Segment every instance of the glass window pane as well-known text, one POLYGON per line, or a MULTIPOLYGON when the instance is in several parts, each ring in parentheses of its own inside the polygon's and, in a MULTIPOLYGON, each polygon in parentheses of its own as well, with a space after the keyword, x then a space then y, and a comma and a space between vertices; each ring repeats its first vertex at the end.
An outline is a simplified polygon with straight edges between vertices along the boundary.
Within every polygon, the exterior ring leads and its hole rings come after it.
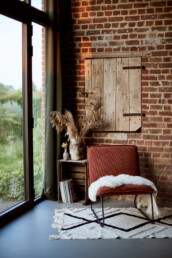
POLYGON ((32 23, 33 27, 33 36, 32 41, 33 47, 32 70, 33 88, 32 86, 33 103, 32 107, 34 120, 33 139, 33 157, 34 165, 33 163, 34 171, 34 182, 35 196, 41 195, 42 190, 43 186, 44 162, 44 148, 45 124, 44 115, 45 111, 44 86, 44 68, 45 64, 44 59, 44 52, 45 54, 44 47, 44 27, 34 23, 32 23))
POLYGON ((0 14, 0 56, 1 60, 0 65, 0 212, 4 211, 20 201, 24 200, 24 182, 23 159, 23 112, 22 89, 22 23, 6 17, 0 14))
POLYGON ((42 11, 44 11, 44 0, 31 0, 31 6, 32 6, 42 11))

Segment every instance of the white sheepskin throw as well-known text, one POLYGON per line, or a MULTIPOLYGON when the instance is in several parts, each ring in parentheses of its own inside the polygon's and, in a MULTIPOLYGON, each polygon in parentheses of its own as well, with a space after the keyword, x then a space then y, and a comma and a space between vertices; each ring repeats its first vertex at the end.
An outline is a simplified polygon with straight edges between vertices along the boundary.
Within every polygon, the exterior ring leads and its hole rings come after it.
MULTIPOLYGON (((111 176, 105 176, 100 178, 91 184, 89 188, 89 199, 94 202, 96 202, 96 198, 98 190, 102 187, 107 186, 105 187, 110 187, 115 188, 121 186, 125 184, 146 185, 152 187, 157 193, 157 189, 153 182, 145 178, 138 176, 132 176, 124 174, 121 174, 117 176, 109 175, 111 176)), ((137 202, 138 208, 143 207, 147 207, 146 213, 149 215, 151 215, 151 206, 150 195, 138 195, 137 198, 137 202)), ((153 197, 153 206, 154 208, 155 218, 159 217, 160 215, 158 207, 156 203, 156 194, 154 194, 153 197)))
POLYGON ((101 177, 97 180, 92 183, 91 184, 89 188, 89 199, 94 202, 96 202, 96 198, 98 190, 102 187, 106 186, 107 187, 115 188, 123 185, 126 184, 144 185, 151 186, 157 193, 157 189, 155 186, 153 182, 145 178, 138 176, 132 176, 124 174, 121 174, 117 176, 113 176, 113 175, 101 177))

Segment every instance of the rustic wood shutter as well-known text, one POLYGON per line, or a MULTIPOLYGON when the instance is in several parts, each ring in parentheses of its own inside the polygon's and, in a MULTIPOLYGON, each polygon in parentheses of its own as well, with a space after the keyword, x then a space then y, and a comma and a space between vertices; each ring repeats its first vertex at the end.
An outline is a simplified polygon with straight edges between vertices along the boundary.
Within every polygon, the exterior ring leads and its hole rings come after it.
MULTIPOLYGON (((94 91, 96 91, 99 99, 104 108, 102 114, 103 123, 101 127, 96 130, 99 131, 138 131, 141 127, 141 57, 134 57, 130 58, 116 58, 94 59, 85 59, 85 90, 88 95, 94 91)), ((87 101, 86 106, 87 108, 87 101)))

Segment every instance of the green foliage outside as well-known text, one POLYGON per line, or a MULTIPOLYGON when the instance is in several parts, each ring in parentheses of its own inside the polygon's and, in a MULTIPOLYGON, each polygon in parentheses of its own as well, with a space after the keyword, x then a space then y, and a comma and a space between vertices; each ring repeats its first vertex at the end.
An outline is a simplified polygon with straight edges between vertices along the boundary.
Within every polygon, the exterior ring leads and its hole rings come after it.
POLYGON ((4 199, 15 198, 16 198, 19 200, 24 200, 24 172, 23 170, 19 170, 14 172, 2 170, 0 168, 0 197, 4 199))
POLYGON ((41 194, 42 187, 43 183, 43 170, 44 170, 42 162, 42 125, 42 119, 40 118, 37 119, 37 125, 35 129, 34 127, 33 134, 33 149, 34 173, 34 182, 35 196, 37 196, 41 194))
MULTIPOLYGON (((23 159, 23 133, 22 122, 23 124, 22 115, 22 90, 16 90, 11 86, 6 86, 0 83, 0 198, 3 199, 15 198, 19 200, 24 200, 24 182, 23 159)), ((33 114, 35 122, 35 127, 33 131, 34 153, 34 182, 35 194, 36 196, 41 194, 42 186, 43 169, 42 162, 42 132, 41 109, 41 92, 36 90, 35 84, 33 86, 33 114)))

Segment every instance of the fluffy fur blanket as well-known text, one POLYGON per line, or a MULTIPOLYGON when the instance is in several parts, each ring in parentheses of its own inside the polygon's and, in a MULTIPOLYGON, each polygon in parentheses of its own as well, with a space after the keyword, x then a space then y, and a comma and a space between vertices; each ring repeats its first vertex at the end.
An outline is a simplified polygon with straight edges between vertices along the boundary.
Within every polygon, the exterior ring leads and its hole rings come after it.
MULTIPOLYGON (((157 193, 157 189, 155 186, 153 182, 145 178, 138 176, 132 176, 124 174, 121 174, 117 176, 105 176, 100 178, 91 184, 89 188, 89 199, 94 202, 96 201, 96 199, 97 193, 100 188, 104 186, 109 187, 115 188, 125 184, 129 184, 144 185, 151 186, 157 193)), ((149 195, 144 195, 146 196, 140 195, 138 195, 137 200, 137 204, 139 208, 142 207, 147 207, 147 209, 146 211, 148 215, 151 215, 151 204, 149 195)), ((154 194, 153 197, 153 204, 155 216, 156 218, 160 216, 160 213, 158 207, 156 203, 156 194, 154 194)))

